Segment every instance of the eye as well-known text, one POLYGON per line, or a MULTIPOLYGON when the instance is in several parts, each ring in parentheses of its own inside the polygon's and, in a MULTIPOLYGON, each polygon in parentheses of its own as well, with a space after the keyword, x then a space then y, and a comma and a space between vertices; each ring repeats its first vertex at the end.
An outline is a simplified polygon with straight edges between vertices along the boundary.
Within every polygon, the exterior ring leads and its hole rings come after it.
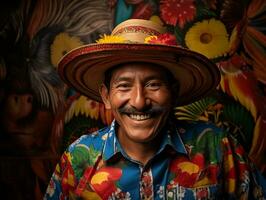
POLYGON ((147 83, 146 86, 147 88, 153 90, 157 90, 161 88, 162 85, 163 87, 163 83, 160 81, 151 81, 147 83))
POLYGON ((121 82, 123 83, 118 83, 116 86, 116 88, 122 91, 125 91, 130 89, 131 88, 131 84, 126 82, 121 82))

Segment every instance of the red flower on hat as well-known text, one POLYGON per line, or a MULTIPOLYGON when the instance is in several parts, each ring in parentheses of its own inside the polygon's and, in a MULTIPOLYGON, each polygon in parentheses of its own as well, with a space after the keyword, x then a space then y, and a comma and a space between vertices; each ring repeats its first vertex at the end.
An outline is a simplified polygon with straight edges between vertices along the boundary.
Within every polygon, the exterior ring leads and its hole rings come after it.
POLYGON ((177 45, 176 37, 174 35, 167 33, 163 33, 165 34, 161 34, 157 36, 150 36, 146 38, 145 39, 145 43, 154 44, 158 44, 173 45, 177 45))
POLYGON ((160 6, 161 16, 163 20, 164 20, 166 24, 173 25, 175 26, 178 22, 178 25, 182 28, 183 28, 185 23, 194 19, 196 13, 196 9, 194 4, 194 0, 161 0, 160 2, 160 6))

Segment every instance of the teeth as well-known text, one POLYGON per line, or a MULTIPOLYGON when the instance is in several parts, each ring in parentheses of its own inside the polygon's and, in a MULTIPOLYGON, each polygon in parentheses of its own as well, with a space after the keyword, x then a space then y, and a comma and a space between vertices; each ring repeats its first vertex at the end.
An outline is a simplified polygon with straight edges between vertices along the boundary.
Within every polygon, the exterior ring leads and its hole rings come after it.
POLYGON ((134 119, 135 120, 139 120, 137 121, 149 119, 151 116, 149 114, 139 115, 134 114, 130 114, 130 118, 134 119))

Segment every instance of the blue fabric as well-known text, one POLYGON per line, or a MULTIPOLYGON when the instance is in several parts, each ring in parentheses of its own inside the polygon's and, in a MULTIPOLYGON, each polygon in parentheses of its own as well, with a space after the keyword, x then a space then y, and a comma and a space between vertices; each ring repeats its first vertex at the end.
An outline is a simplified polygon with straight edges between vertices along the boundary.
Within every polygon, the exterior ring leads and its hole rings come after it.
POLYGON ((116 136, 115 130, 116 122, 114 121, 110 127, 103 129, 91 134, 83 136, 73 143, 69 147, 63 155, 54 172, 46 192, 45 199, 130 199, 200 199, 238 199, 242 198, 257 199, 261 196, 265 198, 265 179, 248 160, 243 149, 232 136, 226 134, 225 132, 211 124, 205 123, 191 123, 179 122, 176 127, 169 127, 172 129, 162 131, 161 145, 154 157, 144 166, 140 163, 131 159, 122 148, 116 136))

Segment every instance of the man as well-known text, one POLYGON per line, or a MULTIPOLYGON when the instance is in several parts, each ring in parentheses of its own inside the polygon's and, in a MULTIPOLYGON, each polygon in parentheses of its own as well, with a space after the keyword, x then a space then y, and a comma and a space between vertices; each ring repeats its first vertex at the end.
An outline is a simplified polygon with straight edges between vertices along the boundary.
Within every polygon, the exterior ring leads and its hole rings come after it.
POLYGON ((116 27, 111 34, 111 39, 116 39, 120 43, 104 43, 85 45, 68 53, 59 63, 59 71, 62 77, 69 85, 90 98, 104 103, 106 108, 112 110, 115 119, 110 127, 105 128, 89 135, 84 135, 72 144, 63 155, 53 174, 45 196, 46 199, 178 199, 263 199, 265 195, 265 187, 262 176, 253 168, 244 154, 243 149, 234 138, 211 124, 205 123, 194 123, 175 121, 172 110, 175 106, 188 104, 205 96, 219 84, 219 72, 214 64, 201 55, 176 46, 166 45, 152 45, 143 43, 148 38, 160 36, 165 31, 160 25, 144 20, 127 20, 116 27))

